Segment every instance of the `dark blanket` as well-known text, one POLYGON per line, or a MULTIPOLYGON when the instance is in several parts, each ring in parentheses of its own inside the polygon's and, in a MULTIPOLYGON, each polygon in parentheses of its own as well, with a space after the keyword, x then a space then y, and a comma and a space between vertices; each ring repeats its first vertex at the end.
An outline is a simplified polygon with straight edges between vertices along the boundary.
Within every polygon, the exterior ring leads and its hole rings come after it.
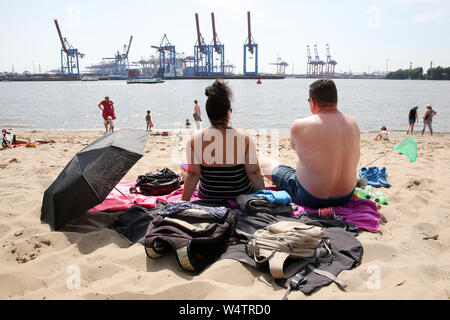
MULTIPOLYGON (((312 214, 304 214, 294 217, 290 215, 273 215, 266 213, 257 213, 253 215, 237 215, 238 220, 236 229, 252 235, 258 229, 264 228, 269 224, 279 221, 288 220, 296 221, 325 228, 325 233, 330 240, 330 245, 334 258, 330 263, 315 263, 314 267, 327 271, 336 276, 342 271, 351 269, 360 264, 363 252, 362 246, 356 237, 358 233, 357 227, 344 221, 332 220, 312 214)), ((159 204, 155 209, 149 209, 139 206, 135 206, 124 212, 110 227, 124 236, 134 243, 143 243, 148 227, 155 216, 164 208, 164 204, 159 204)), ((259 269, 263 272, 269 272, 267 268, 258 266, 256 262, 247 255, 245 248, 246 238, 237 233, 232 236, 231 241, 232 245, 228 246, 226 250, 218 259, 233 259, 259 269)), ((299 286, 299 290, 306 294, 310 294, 317 289, 332 282, 330 279, 311 271, 299 260, 292 260, 291 263, 298 264, 299 272, 304 278, 303 283, 299 286)), ((225 206, 225 202, 197 201, 199 205, 225 206)), ((291 278, 280 280, 276 280, 277 284, 288 289, 291 278)))
MULTIPOLYGON (((347 222, 336 220, 332 220, 312 214, 303 214, 296 217, 279 215, 275 216, 265 213, 258 213, 254 215, 239 216, 236 229, 252 234, 258 229, 266 227, 270 223, 287 220, 296 221, 310 225, 314 225, 325 228, 325 234, 330 240, 330 247, 334 257, 331 263, 316 263, 312 265, 319 269, 327 271, 336 276, 343 270, 351 269, 360 264, 362 258, 363 250, 361 243, 355 238, 358 234, 357 227, 347 222)), ((247 255, 245 248, 245 244, 247 240, 243 235, 233 237, 233 245, 228 247, 227 251, 221 255, 219 259, 234 259, 252 266, 259 269, 264 272, 269 272, 268 268, 260 267, 252 258, 247 255)), ((299 287, 299 290, 306 294, 310 294, 316 289, 332 282, 332 280, 316 273, 305 267, 301 260, 292 260, 293 269, 297 263, 301 275, 305 278, 303 282, 299 287)), ((291 278, 285 279, 279 279, 275 281, 282 287, 288 288, 291 278)))

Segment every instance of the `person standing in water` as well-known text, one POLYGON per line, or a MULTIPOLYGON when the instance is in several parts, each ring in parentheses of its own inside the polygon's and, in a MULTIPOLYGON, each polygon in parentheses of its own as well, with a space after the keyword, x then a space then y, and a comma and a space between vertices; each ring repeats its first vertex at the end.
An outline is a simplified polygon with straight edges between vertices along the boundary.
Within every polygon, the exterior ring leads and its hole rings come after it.
POLYGON ((194 103, 194 111, 193 116, 196 126, 197 130, 199 130, 202 128, 202 124, 201 113, 200 107, 197 100, 195 100, 194 103))
POLYGON ((413 134, 413 131, 415 123, 418 122, 418 116, 417 112, 418 106, 414 106, 416 107, 411 108, 409 112, 408 119, 409 117, 409 125, 406 133, 409 134, 409 133, 413 134))
POLYGON ((115 120, 116 118, 115 116, 114 105, 113 101, 110 100, 108 96, 106 96, 104 100, 100 102, 98 106, 101 111, 102 111, 102 115, 104 120, 104 124, 106 132, 108 132, 108 125, 109 127, 108 117, 111 117, 111 120, 115 120))
POLYGON ((145 120, 146 118, 147 129, 145 130, 150 131, 151 131, 151 129, 153 125, 150 112, 148 109, 146 117, 145 120))
POLYGON ((432 119, 437 113, 437 112, 433 110, 431 105, 429 103, 426 107, 427 109, 424 115, 423 119, 424 125, 422 131, 422 135, 424 134, 426 127, 427 125, 428 127, 431 135, 433 135, 432 124, 432 119))

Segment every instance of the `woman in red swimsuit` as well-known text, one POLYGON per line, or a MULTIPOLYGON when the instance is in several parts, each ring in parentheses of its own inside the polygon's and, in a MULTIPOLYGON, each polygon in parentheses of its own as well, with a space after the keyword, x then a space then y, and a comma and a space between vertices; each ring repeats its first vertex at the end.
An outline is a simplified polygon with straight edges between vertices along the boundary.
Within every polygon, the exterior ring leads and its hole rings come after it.
POLYGON ((102 114, 104 121, 106 132, 108 132, 108 119, 109 115, 114 121, 116 119, 114 111, 114 104, 111 100, 110 101, 108 96, 106 96, 104 100, 99 103, 98 107, 102 110, 102 114), (103 109, 102 107, 103 105, 103 109))

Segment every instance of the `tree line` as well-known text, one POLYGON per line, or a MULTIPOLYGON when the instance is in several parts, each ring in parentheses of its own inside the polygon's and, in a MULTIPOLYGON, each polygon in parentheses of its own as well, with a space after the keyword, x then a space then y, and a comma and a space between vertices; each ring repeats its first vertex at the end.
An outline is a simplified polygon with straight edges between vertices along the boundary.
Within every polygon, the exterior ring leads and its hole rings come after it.
POLYGON ((411 69, 400 69, 396 71, 387 73, 386 79, 402 79, 425 80, 450 80, 450 67, 444 68, 440 66, 428 69, 425 75, 422 67, 411 69))

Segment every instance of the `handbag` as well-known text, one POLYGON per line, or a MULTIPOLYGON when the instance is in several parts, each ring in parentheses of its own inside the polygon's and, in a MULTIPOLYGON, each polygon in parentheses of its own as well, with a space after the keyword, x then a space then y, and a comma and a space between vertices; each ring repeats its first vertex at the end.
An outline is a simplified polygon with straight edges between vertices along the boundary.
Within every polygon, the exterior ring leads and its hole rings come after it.
POLYGON ((174 191, 180 187, 181 183, 179 176, 171 170, 165 167, 163 170, 138 176, 137 180, 134 187, 130 189, 130 193, 138 193, 149 196, 158 196, 165 195, 169 194, 174 191))

